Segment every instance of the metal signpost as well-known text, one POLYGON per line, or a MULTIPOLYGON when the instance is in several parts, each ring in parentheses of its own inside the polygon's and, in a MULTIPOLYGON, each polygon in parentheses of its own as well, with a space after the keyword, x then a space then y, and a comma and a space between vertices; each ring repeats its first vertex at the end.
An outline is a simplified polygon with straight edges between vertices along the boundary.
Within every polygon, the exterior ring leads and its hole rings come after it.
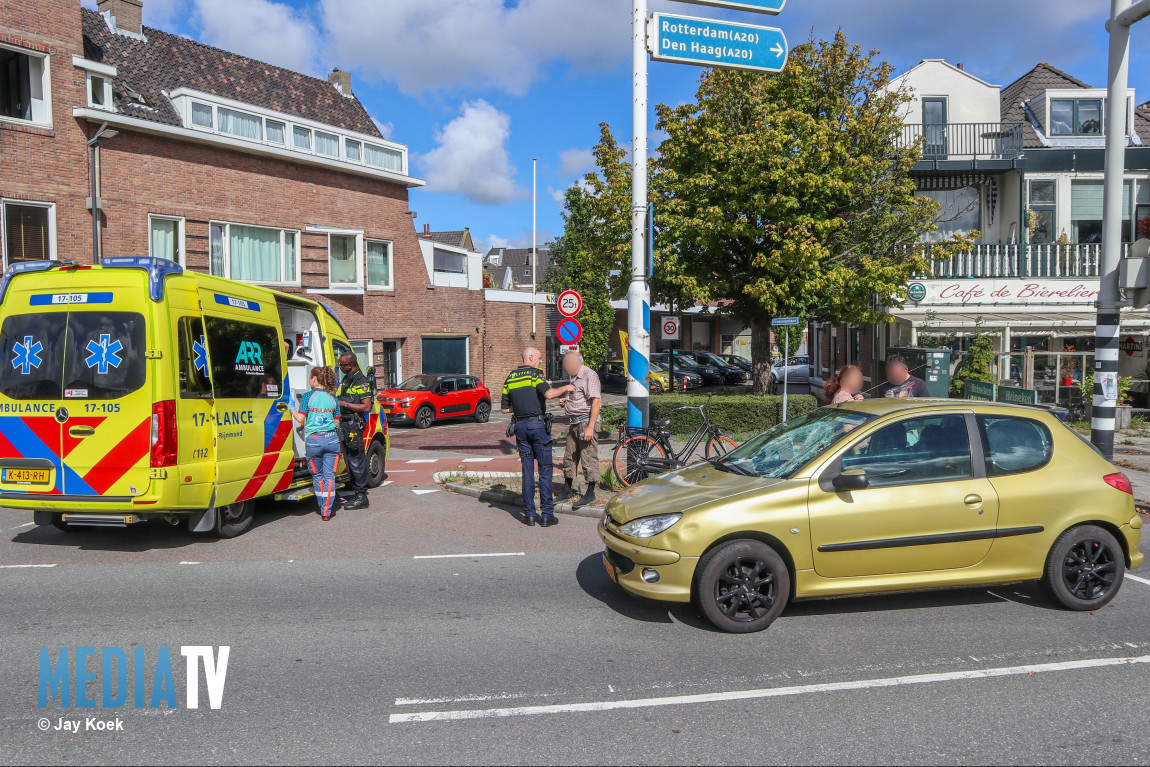
MULTIPOLYGON (((647 264, 649 249, 648 226, 654 224, 649 217, 647 166, 648 90, 648 44, 654 60, 778 73, 785 66, 788 51, 785 35, 777 29, 666 14, 656 14, 648 37, 648 0, 633 0, 632 33, 633 80, 632 195, 632 253, 631 278, 627 294, 628 305, 627 326, 628 342, 624 351, 627 370, 628 428, 645 429, 649 420, 650 298, 647 264)), ((731 10, 776 14, 783 10, 786 0, 680 0, 731 10)))
POLYGON ((793 326, 797 326, 801 324, 801 318, 797 317, 772 318, 772 327, 784 327, 785 339, 785 344, 782 351, 782 362, 784 375, 783 382, 783 391, 782 422, 787 422, 788 402, 788 376, 790 359, 789 356, 789 329, 793 326))

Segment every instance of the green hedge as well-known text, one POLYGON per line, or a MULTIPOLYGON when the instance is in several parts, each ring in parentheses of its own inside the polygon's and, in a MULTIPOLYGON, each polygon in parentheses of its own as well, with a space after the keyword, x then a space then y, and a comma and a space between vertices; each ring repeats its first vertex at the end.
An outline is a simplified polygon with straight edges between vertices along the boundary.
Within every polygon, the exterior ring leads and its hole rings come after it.
MULTIPOLYGON (((758 433, 781 422, 783 397, 774 395, 730 394, 716 393, 707 408, 708 416, 712 424, 725 433, 738 434, 758 433)), ((698 426, 701 419, 698 411, 672 411, 675 407, 696 406, 706 403, 706 395, 690 394, 664 394, 650 398, 651 420, 671 420, 671 434, 689 436, 698 426)), ((817 400, 812 395, 790 395, 788 399, 788 417, 791 418, 818 408, 817 400)), ((604 428, 614 431, 626 422, 626 409, 606 407, 602 413, 604 428)))

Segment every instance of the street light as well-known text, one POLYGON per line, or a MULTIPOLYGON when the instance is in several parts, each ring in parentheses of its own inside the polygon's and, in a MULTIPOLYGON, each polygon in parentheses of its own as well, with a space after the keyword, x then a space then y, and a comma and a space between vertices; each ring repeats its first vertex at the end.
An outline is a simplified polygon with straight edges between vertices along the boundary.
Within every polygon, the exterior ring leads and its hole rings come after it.
POLYGON ((118 135, 119 131, 108 128, 106 121, 87 143, 90 153, 91 172, 90 189, 91 197, 93 248, 93 264, 98 264, 101 252, 99 214, 101 207, 98 196, 99 185, 98 181, 100 173, 99 169, 98 150, 102 142, 109 140, 118 135))

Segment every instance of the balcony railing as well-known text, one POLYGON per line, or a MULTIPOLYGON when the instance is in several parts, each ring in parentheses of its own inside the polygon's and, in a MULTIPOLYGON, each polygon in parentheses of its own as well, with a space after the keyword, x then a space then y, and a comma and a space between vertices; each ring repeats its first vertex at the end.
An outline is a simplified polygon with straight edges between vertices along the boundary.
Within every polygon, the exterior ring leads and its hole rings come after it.
MULTIPOLYGON (((990 244, 976 245, 973 250, 945 259, 929 259, 929 274, 918 275, 920 279, 939 278, 1078 278, 1085 279, 1098 277, 1101 257, 1101 244, 1032 244, 1028 245, 990 244)), ((1128 251, 1130 245, 1123 245, 1123 255, 1128 251)))
POLYGON ((912 147, 922 142, 922 160, 929 161, 960 160, 1011 160, 1020 157, 1023 152, 1023 123, 950 123, 946 124, 904 124, 901 140, 901 147, 912 147))

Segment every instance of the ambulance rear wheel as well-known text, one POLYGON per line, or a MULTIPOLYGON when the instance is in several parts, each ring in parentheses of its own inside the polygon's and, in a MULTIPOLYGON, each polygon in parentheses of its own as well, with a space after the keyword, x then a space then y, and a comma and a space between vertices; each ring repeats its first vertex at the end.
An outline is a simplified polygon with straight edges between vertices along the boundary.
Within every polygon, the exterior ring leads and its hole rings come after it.
POLYGON ((368 485, 372 488, 378 487, 382 484, 386 477, 386 450, 384 444, 378 440, 373 440, 367 454, 368 468, 368 485))
POLYGON ((250 528, 254 515, 254 501, 237 502, 226 506, 217 507, 217 531, 220 538, 234 538, 244 533, 250 528))
POLYGON ((78 528, 69 525, 63 521, 63 514, 57 514, 53 516, 52 525, 60 531, 69 532, 75 532, 78 528))

